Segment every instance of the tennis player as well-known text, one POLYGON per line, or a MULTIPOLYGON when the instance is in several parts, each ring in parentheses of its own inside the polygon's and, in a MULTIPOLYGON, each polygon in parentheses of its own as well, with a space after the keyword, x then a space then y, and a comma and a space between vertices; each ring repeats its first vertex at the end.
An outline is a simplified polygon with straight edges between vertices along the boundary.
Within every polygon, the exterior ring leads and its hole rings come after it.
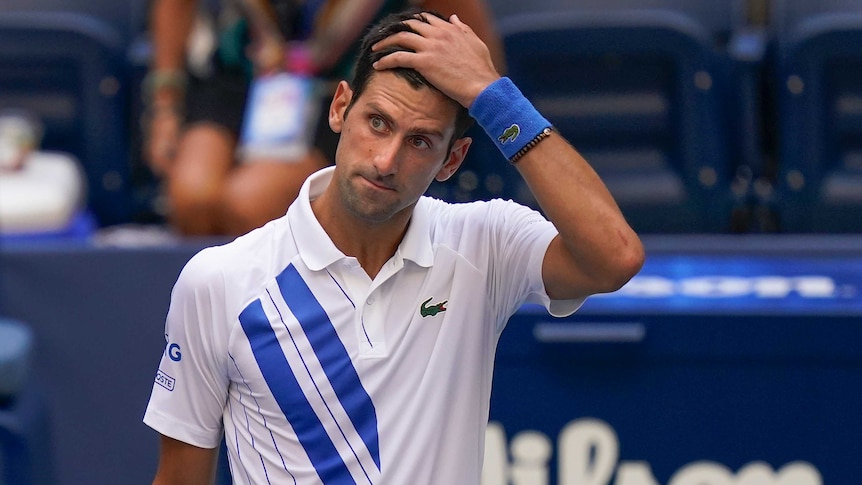
POLYGON ((352 83, 340 82, 329 112, 330 127, 340 135, 335 165, 311 175, 286 215, 226 245, 204 249, 187 263, 174 288, 166 325, 167 344, 143 421, 162 434, 160 460, 154 484, 211 484, 219 442, 225 437, 234 484, 323 484, 456 485, 479 484, 496 345, 509 317, 525 302, 541 303, 556 317, 572 314, 590 294, 617 290, 641 268, 643 247, 596 173, 507 78, 500 78, 482 41, 455 16, 446 19, 430 13, 413 11, 389 17, 367 33, 352 83), (422 196, 433 180, 448 180, 461 165, 472 140, 462 136, 474 118, 525 178, 548 218, 508 200, 452 204, 422 196))

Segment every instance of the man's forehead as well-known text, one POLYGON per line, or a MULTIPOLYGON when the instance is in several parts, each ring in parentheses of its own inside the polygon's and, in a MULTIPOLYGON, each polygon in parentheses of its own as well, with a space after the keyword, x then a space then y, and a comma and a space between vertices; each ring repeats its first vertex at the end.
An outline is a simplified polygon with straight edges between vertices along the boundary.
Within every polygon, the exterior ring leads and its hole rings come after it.
POLYGON ((435 88, 427 85, 414 85, 405 78, 398 75, 391 71, 375 72, 370 76, 364 92, 360 94, 359 101, 378 106, 385 109, 390 103, 395 106, 412 108, 414 114, 420 115, 420 117, 439 122, 440 128, 453 126, 457 112, 457 103, 435 88))
POLYGON ((388 71, 376 72, 369 76, 365 91, 369 92, 373 90, 378 90, 384 92, 391 92, 396 89, 400 89, 407 87, 417 96, 428 97, 432 97, 443 106, 454 109, 458 107, 457 102, 447 96, 431 85, 427 84, 415 84, 403 76, 398 74, 393 70, 386 70, 388 71))

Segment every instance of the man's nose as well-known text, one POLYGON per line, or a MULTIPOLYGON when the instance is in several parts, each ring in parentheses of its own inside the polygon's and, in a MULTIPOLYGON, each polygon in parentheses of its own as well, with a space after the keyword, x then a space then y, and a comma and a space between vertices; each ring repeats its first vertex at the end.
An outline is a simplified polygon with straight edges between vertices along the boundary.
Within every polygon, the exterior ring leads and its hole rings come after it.
POLYGON ((397 172, 398 160, 400 152, 401 146, 400 140, 395 137, 391 137, 378 145, 373 158, 374 165, 379 175, 384 176, 392 175, 397 172))

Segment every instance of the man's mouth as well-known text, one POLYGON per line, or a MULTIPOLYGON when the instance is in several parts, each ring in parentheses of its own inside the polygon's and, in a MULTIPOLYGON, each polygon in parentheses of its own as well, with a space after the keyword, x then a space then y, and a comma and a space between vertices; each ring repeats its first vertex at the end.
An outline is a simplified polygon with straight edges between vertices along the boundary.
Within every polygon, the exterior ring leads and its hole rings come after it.
POLYGON ((362 175, 362 178, 371 185, 380 190, 395 191, 394 187, 390 184, 376 177, 369 177, 362 175))

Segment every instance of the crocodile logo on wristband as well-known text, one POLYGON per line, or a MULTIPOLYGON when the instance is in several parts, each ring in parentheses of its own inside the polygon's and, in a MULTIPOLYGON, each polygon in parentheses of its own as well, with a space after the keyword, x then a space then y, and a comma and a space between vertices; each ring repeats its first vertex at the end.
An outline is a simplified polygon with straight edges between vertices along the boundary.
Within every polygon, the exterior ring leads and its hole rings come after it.
POLYGON ((502 144, 505 144, 510 142, 514 142, 520 134, 520 128, 517 124, 513 124, 505 129, 502 134, 498 137, 498 141, 502 144))

